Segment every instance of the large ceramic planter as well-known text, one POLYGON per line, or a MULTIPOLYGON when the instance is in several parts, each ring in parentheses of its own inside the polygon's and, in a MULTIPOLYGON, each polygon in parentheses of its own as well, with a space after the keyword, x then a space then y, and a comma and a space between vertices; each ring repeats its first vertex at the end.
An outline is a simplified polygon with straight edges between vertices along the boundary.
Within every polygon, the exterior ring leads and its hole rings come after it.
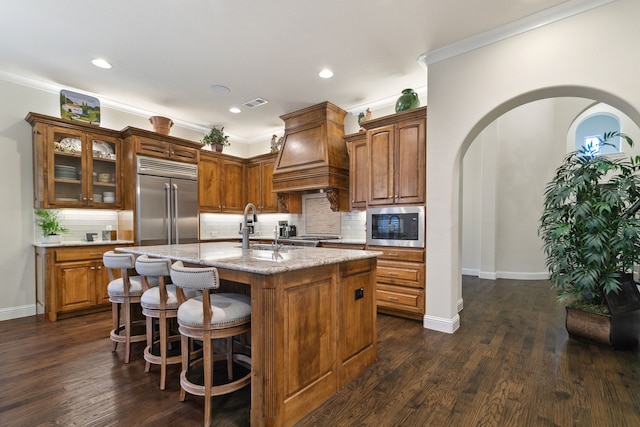
POLYGON ((566 307, 566 329, 571 337, 577 337, 611 346, 616 349, 632 348, 638 346, 638 337, 640 321, 640 311, 637 310, 613 315, 607 315, 595 313, 569 307, 566 307))

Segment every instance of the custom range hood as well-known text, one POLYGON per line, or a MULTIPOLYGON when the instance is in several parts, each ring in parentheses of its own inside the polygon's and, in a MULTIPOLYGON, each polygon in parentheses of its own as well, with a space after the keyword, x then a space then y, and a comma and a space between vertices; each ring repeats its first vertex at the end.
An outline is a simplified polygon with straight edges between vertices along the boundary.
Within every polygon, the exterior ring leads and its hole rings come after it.
POLYGON ((349 211, 349 157, 347 147, 344 139, 344 119, 347 112, 328 102, 324 102, 280 117, 285 123, 284 140, 273 171, 273 191, 278 193, 279 203, 285 206, 290 196, 321 192, 326 194, 333 211, 349 211))

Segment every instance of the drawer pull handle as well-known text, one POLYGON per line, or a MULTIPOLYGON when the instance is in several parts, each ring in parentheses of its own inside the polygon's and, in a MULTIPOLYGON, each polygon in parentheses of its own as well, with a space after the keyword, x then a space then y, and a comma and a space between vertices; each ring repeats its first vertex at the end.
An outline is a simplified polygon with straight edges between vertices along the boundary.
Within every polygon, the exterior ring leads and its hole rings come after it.
POLYGON ((396 257, 399 255, 396 253, 389 253, 388 256, 396 257))
POLYGON ((388 299, 388 300, 392 301, 396 301, 399 299, 396 297, 389 296, 388 299))
POLYGON ((391 276, 398 276, 398 273, 394 272, 388 272, 388 275, 391 276))

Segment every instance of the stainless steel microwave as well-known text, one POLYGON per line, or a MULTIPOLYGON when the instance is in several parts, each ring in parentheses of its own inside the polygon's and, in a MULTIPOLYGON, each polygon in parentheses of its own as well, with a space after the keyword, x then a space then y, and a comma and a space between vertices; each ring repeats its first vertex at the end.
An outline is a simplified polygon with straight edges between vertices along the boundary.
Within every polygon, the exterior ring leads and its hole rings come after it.
POLYGON ((367 244, 374 245, 424 248, 425 230, 425 206, 410 205, 406 206, 369 207, 367 210, 367 244))

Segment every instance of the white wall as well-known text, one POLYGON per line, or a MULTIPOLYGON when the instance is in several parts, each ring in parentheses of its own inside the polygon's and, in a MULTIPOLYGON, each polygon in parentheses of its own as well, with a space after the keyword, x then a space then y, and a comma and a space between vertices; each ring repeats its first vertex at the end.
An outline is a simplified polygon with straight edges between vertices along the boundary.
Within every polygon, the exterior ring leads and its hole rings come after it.
MULTIPOLYGON (((509 110, 532 101, 553 97, 582 97, 604 102, 624 111, 634 122, 640 123, 640 93, 636 89, 640 58, 636 53, 636 43, 640 38, 640 28, 635 21, 640 14, 640 3, 635 0, 619 0, 592 10, 463 54, 429 65, 428 82, 429 125, 427 131, 427 279, 425 327, 448 332, 454 332, 460 321, 457 309, 461 286, 461 182, 462 160, 466 150, 486 126, 509 110)), ((506 249, 503 239, 496 237, 496 250, 500 256, 506 249)), ((515 155, 507 149, 501 156, 506 160, 515 155)), ((557 135, 558 124, 554 122, 551 134, 557 135)), ((520 213, 517 208, 511 208, 510 214, 520 213)), ((533 159, 533 163, 541 163, 545 159, 533 159)), ((501 213, 496 218, 504 218, 505 214, 501 213)))

